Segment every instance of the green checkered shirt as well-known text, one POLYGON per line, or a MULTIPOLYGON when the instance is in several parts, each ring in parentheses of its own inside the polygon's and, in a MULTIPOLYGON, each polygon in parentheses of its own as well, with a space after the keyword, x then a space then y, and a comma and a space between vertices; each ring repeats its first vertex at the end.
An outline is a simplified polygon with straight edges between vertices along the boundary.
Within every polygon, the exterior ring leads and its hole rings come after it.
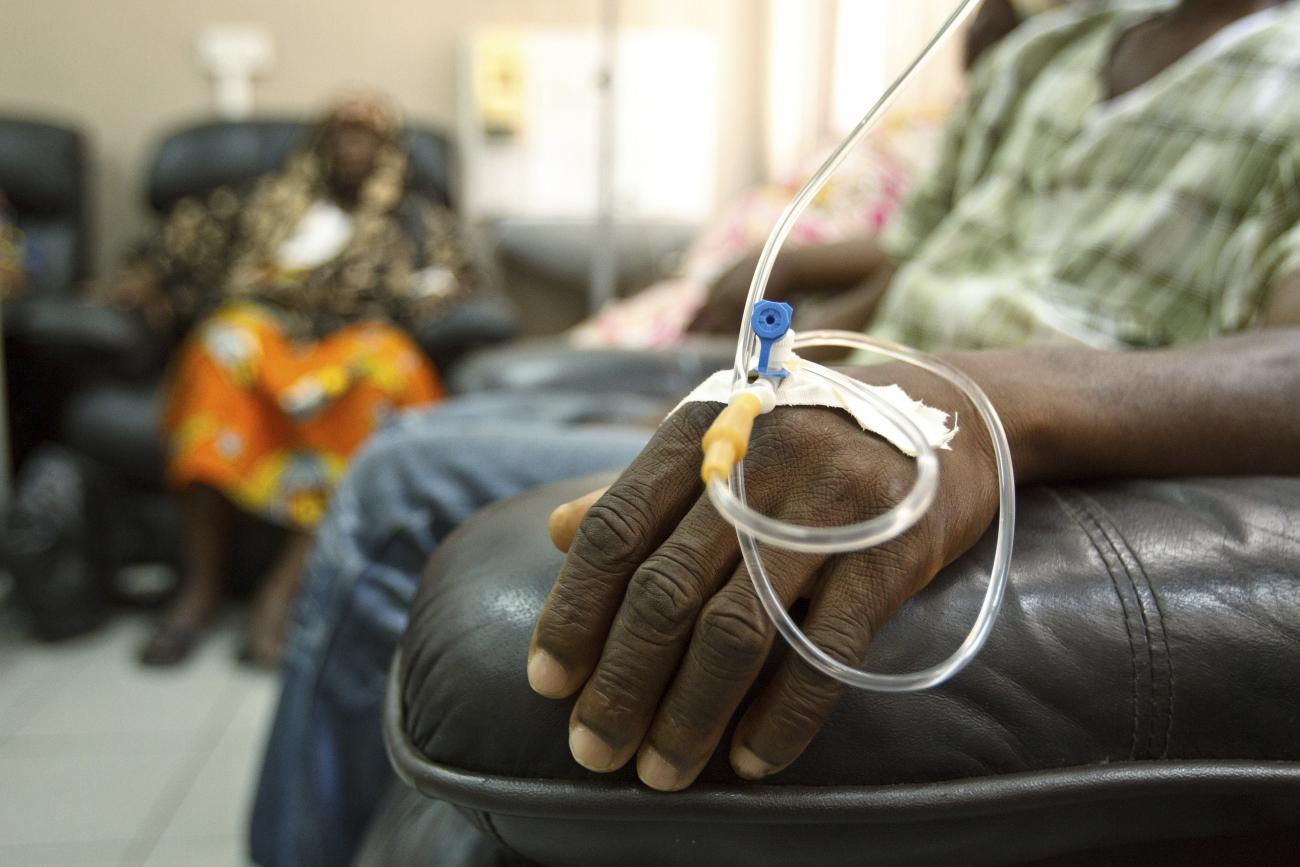
POLYGON ((1061 339, 1103 347, 1169 345, 1252 327, 1278 278, 1300 267, 1300 10, 1294 3, 1241 19, 1137 89, 1106 103, 1102 73, 1118 37, 1128 28, 1173 2, 1070 9, 1029 21, 975 69, 969 93, 948 125, 938 163, 916 188, 881 240, 901 266, 869 332, 925 349, 992 346, 1061 339))

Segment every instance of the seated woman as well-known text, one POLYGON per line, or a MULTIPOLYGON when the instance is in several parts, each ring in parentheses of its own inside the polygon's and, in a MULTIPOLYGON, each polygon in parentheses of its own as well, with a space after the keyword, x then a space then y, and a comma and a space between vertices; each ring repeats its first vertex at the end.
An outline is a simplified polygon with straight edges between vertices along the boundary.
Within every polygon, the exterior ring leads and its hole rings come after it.
POLYGON ((207 314, 181 349, 167 387, 163 424, 168 452, 167 480, 183 500, 184 556, 180 595, 139 655, 144 664, 171 665, 184 658, 220 606, 229 529, 236 506, 288 529, 288 539, 257 593, 246 654, 261 663, 274 663, 312 533, 351 455, 391 410, 434 402, 443 395, 436 373, 405 331, 437 315, 472 288, 471 272, 450 213, 405 191, 407 163, 395 114, 375 98, 351 98, 331 110, 306 147, 278 174, 261 179, 244 202, 224 188, 204 202, 183 201, 168 220, 156 249, 134 262, 114 292, 159 325, 207 314))

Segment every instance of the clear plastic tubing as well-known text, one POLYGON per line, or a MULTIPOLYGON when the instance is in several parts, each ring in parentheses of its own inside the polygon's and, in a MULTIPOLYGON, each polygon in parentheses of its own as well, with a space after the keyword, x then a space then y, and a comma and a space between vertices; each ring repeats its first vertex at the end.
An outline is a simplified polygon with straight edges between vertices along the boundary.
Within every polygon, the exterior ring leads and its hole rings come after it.
MULTIPOLYGON (((879 692, 911 692, 941 684, 965 667, 987 641, 1003 599, 1008 578, 1015 516, 1014 477, 1006 434, 994 407, 978 385, 950 364, 897 344, 843 331, 816 331, 799 334, 794 349, 827 346, 864 350, 917 366, 952 383, 971 400, 993 443, 999 491, 998 531, 989 583, 975 622, 962 644, 945 660, 926 669, 904 674, 881 674, 846 665, 828 655, 807 638, 788 614, 764 566, 758 546, 760 540, 782 548, 815 553, 845 553, 879 545, 902 534, 920 519, 933 502, 938 483, 938 462, 933 450, 911 420, 857 381, 830 369, 804 362, 800 372, 822 378, 867 400, 907 437, 916 452, 917 476, 910 492, 889 511, 870 520, 838 527, 803 526, 773 519, 750 508, 746 503, 743 462, 736 465, 726 484, 717 479, 707 487, 713 505, 737 530, 742 554, 762 606, 784 640, 814 669, 847 685, 879 692)), ((962 0, 930 42, 823 164, 784 211, 762 249, 743 312, 735 362, 734 391, 748 385, 748 363, 755 356, 757 339, 749 325, 749 314, 763 297, 776 256, 800 215, 853 148, 859 144, 913 74, 978 5, 979 0, 962 0)))

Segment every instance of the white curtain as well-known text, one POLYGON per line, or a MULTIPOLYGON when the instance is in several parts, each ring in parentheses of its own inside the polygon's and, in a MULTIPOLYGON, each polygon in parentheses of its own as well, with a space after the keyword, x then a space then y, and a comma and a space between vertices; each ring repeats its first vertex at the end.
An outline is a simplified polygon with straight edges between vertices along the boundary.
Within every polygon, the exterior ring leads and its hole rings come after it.
MULTIPOLYGON (((956 0, 767 0, 767 47, 765 137, 765 166, 769 177, 783 176, 821 144, 843 136, 876 100, 888 82, 904 68, 956 6, 956 0)), ((958 35, 899 97, 899 110, 940 109, 952 103, 961 86, 961 39, 958 35)))

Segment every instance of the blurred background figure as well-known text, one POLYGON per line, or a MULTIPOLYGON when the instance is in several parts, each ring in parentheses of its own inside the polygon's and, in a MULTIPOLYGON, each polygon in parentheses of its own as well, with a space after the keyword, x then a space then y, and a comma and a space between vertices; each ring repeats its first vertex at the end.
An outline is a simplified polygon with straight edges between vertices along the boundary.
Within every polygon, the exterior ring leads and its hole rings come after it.
POLYGON ((330 109, 308 147, 291 158, 284 171, 260 181, 244 201, 228 188, 178 205, 147 255, 133 261, 107 290, 107 300, 139 309, 160 328, 210 312, 179 352, 166 396, 163 423, 169 451, 168 479, 184 502, 184 558, 180 596, 140 654, 146 664, 165 665, 180 661, 219 608, 232 505, 293 530, 258 591, 245 655, 264 664, 274 664, 310 536, 350 455, 389 411, 436 401, 443 392, 436 373, 406 332, 424 324, 471 291, 472 281, 451 214, 422 198, 404 195, 407 167, 395 112, 377 97, 352 97, 330 109))
POLYGON ((0 299, 8 299, 20 296, 26 288, 27 278, 22 239, 14 223, 9 204, 0 190, 0 299))

